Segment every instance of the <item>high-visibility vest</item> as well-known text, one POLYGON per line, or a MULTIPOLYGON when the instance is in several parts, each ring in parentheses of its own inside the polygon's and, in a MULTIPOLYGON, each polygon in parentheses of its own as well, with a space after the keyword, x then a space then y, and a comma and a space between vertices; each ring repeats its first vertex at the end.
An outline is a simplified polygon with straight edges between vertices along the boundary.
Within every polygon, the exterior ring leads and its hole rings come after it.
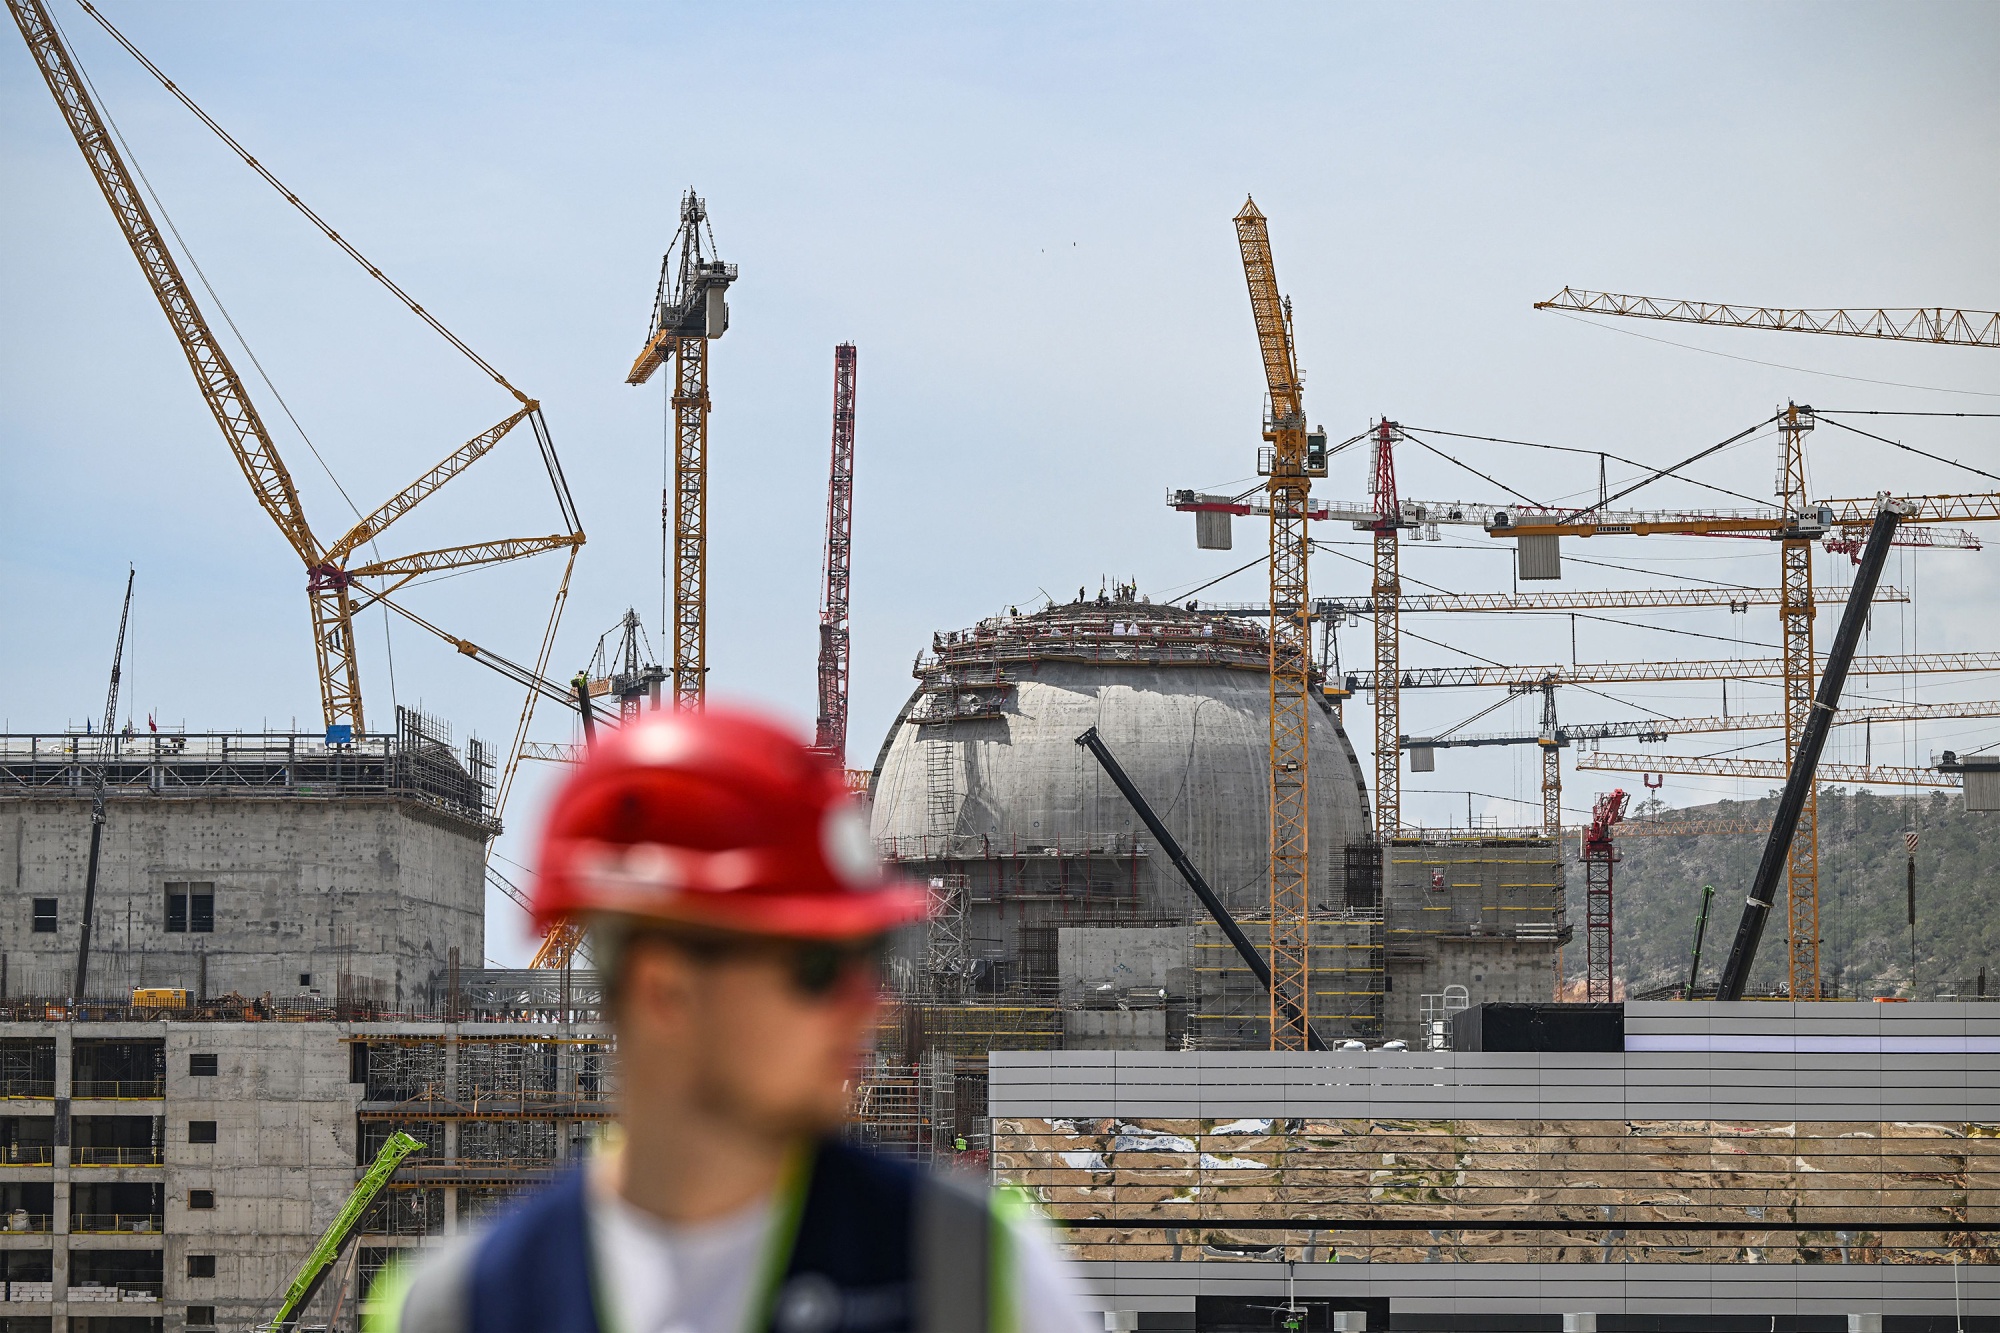
MULTIPOLYGON (((784 1187, 749 1329, 772 1333, 1012 1333, 1007 1226, 996 1220, 990 1193, 832 1140, 819 1143, 808 1166, 784 1187)), ((470 1241, 440 1253, 401 1287, 380 1298, 370 1292, 370 1333, 619 1333, 589 1251, 585 1175, 577 1169, 524 1199, 470 1241)))

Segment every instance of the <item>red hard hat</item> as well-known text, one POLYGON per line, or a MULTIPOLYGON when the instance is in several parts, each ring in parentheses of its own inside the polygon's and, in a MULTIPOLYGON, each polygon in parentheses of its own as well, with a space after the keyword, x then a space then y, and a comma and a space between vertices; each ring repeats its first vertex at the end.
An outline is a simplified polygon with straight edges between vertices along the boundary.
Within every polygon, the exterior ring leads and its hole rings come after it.
POLYGON ((873 851, 865 815, 836 767, 769 721, 750 713, 712 707, 702 712, 661 712, 601 735, 556 797, 544 830, 532 909, 541 926, 572 915, 606 912, 756 934, 837 939, 870 935, 926 915, 925 889, 885 874, 873 851))

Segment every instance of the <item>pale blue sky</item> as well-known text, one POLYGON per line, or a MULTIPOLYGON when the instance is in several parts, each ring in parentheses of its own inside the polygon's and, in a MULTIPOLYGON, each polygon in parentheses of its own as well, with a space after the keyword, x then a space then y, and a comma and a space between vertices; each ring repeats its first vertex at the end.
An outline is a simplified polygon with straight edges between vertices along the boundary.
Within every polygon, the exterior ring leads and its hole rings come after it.
MULTIPOLYGON (((1789 305, 2000 305, 2000 10, 1992 5, 145 5, 109 0, 105 12, 247 145, 526 391, 542 398, 589 533, 556 664, 565 674, 629 603, 646 611, 658 642, 662 389, 627 389, 654 279, 689 184, 708 198, 724 257, 742 265, 730 334, 714 350, 711 661, 716 692, 810 715, 833 342, 860 344, 853 758, 865 763, 933 629, 1128 576, 1157 594, 1178 593, 1251 558, 1255 533, 1238 524, 1238 552, 1196 552, 1172 486, 1216 487, 1253 472, 1261 380, 1230 220, 1248 191, 1269 215, 1281 286, 1294 297, 1309 412, 1338 438, 1386 413, 1410 424, 1582 446, 1667 462, 1765 417, 1788 397, 1832 407, 2000 410, 2000 353, 1620 323, 1618 333, 1529 308, 1562 286, 1789 305)), ((13 731, 76 725, 100 709, 126 563, 138 565, 130 704, 196 730, 315 724, 310 646, 297 563, 247 495, 163 321, 22 46, 0 55, 0 713, 13 731)), ((140 162, 273 378, 357 504, 367 507, 506 411, 505 400, 365 282, 64 0, 52 1, 140 162)), ((1989 647, 1999 550, 1898 563, 1915 613, 1877 616, 1875 650, 1989 647)), ((517 441, 387 545, 553 530, 538 466, 517 441)), ((410 602, 459 633, 530 656, 557 570, 547 563, 444 581, 410 602)), ((395 632, 396 697, 503 742, 519 703, 514 690, 402 627, 395 632)), ((1566 586, 1638 586, 1667 574, 1769 584, 1776 558, 1760 544, 1600 540, 1567 552, 1652 573, 1572 566, 1566 586)), ((1406 813, 1431 823, 1535 799, 1533 755, 1457 753, 1406 785, 1406 813)), ((1818 491, 1972 490, 1991 485, 1825 429, 1813 441, 1818 491)), ((1568 654, 1568 620, 1432 622, 1412 628, 1487 656, 1543 661, 1568 654)), ((1463 536, 1405 561, 1412 578, 1455 588, 1507 587, 1509 559, 1500 544, 1463 536)), ((1466 460, 1539 498, 1595 490, 1577 459, 1467 445, 1466 460)), ((1581 654, 1604 661, 1731 652, 1731 645, 1586 622, 1581 654)), ((1884 432, 2000 472, 2000 422, 1906 422, 1884 432)), ((2000 739, 1996 723, 1931 725, 1911 736, 1877 731, 1876 760, 2000 739)), ((1767 437, 1728 452, 1698 474, 1751 495, 1769 494, 1774 446, 1767 437)), ((1405 450, 1407 495, 1486 499, 1492 488, 1417 450, 1405 450)), ((322 534, 352 521, 303 443, 277 432, 322 534)), ((1656 623, 1773 642, 1776 614, 1677 613, 1656 623)), ((1409 705, 1408 730, 1450 726, 1490 698, 1434 694, 1409 705)), ((1647 686, 1627 697, 1668 713, 1718 711, 1713 691, 1647 686)), ((362 642, 371 711, 386 718, 392 698, 378 624, 362 642)), ((519 796, 501 852, 523 861, 545 774, 519 796)), ((1315 559, 1315 590, 1366 589, 1359 567, 1315 559)), ((1679 803, 1766 785, 1669 780, 1679 803)), ((496 957, 522 956, 512 915, 495 910, 496 957)), ((1927 685, 1924 698, 1990 697, 1993 682, 1927 685)), ((1613 702, 1570 692, 1576 720, 1623 715, 1613 702)), ((1574 776, 1566 804, 1623 779, 1574 776)), ((1255 570, 1212 591, 1252 600, 1255 570)), ((1325 486, 1356 495, 1359 461, 1325 486)), ((1465 660, 1420 643, 1404 659, 1465 660)))

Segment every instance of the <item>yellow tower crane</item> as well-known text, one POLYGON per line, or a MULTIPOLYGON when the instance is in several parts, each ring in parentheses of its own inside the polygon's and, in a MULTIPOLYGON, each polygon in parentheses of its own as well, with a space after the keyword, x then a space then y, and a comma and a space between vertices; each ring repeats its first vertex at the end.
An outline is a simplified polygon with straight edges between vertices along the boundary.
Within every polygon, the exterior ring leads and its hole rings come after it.
POLYGON ((205 400, 255 496, 305 566, 324 718, 329 742, 366 732, 353 624, 357 612, 378 601, 475 656, 478 650, 390 602, 388 594, 429 573, 503 562, 551 550, 574 552, 585 542, 537 402, 522 393, 356 250, 199 107, 87 2, 82 7, 174 96, 318 229, 520 404, 519 409, 462 445, 331 543, 321 543, 310 525, 292 478, 244 385, 208 323, 43 1, 7 0, 14 18, 89 167, 173 329, 205 400), (522 421, 530 422, 556 493, 566 530, 551 535, 480 542, 356 564, 352 558, 398 519, 490 451, 522 421))
POLYGON ((690 189, 683 197, 678 230, 663 260, 647 340, 627 375, 627 384, 641 386, 670 361, 675 366, 669 391, 671 484, 663 493, 663 528, 666 532, 666 564, 671 570, 671 626, 673 695, 676 708, 700 709, 705 694, 707 437, 709 408, 707 345, 728 328, 727 290, 738 274, 737 266, 718 260, 704 201, 690 189))
POLYGON ((1248 198, 1235 223, 1269 394, 1258 473, 1268 477, 1270 520, 1269 590, 1270 924, 1270 1031, 1273 1050, 1308 1050, 1310 990, 1308 973, 1309 845, 1308 747, 1310 657, 1307 528, 1311 477, 1326 474, 1324 434, 1319 432, 1316 456, 1306 425, 1288 301, 1278 290, 1265 216, 1248 198))

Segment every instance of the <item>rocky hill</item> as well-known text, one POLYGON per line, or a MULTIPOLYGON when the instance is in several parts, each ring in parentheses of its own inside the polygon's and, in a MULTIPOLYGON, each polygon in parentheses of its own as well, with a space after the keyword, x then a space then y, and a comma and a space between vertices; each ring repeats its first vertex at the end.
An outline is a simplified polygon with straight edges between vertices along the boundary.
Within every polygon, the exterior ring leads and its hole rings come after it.
MULTIPOLYGON (((1906 829, 1916 830, 1916 999, 1974 993, 1983 967, 1988 994, 2000 993, 2000 815, 1967 813, 1959 793, 1939 791, 1911 798, 1833 787, 1819 792, 1822 971, 1842 995, 1911 995, 1911 933, 1906 920, 1906 829)), ((1761 836, 1624 837, 1615 882, 1615 967, 1629 994, 1684 981, 1704 883, 1717 886, 1700 976, 1703 985, 1714 985, 1729 948, 1763 845, 1761 836)), ((1765 993, 1785 980, 1783 880, 1749 987, 1765 993)), ((1657 811, 1662 823, 1680 819, 1733 819, 1768 826, 1776 806, 1776 791, 1760 800, 1657 811)), ((1568 874, 1569 915, 1582 926, 1583 869, 1572 862, 1568 874)), ((1573 975, 1580 972, 1583 955, 1581 935, 1565 958, 1573 975)))

